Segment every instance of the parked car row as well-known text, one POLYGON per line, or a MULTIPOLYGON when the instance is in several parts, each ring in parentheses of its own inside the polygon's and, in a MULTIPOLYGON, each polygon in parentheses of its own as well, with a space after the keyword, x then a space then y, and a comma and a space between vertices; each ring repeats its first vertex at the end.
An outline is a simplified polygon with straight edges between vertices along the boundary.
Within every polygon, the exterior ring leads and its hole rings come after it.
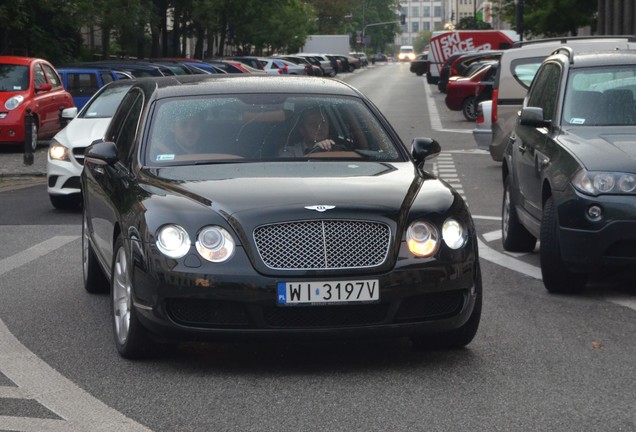
MULTIPOLYGON (((451 109, 462 109, 469 105, 460 103, 472 98, 477 107, 473 135, 478 147, 489 151, 493 160, 502 162, 501 177, 504 189, 501 210, 502 243, 504 250, 517 253, 531 252, 539 245, 540 268, 545 289, 553 293, 577 293, 584 289, 588 280, 604 272, 614 273, 633 269, 636 264, 636 213, 632 211, 636 197, 636 146, 632 145, 636 129, 636 36, 593 36, 535 40, 515 43, 512 48, 502 51, 496 60, 478 59, 469 77, 450 77, 445 88, 447 106, 451 109)), ((472 54, 462 54, 450 59, 453 64, 469 60, 472 54)))

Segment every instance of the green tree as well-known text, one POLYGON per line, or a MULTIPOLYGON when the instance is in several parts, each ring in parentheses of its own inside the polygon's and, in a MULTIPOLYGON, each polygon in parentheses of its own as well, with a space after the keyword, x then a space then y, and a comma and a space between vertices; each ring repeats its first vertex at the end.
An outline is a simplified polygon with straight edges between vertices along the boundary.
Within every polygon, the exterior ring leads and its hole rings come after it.
POLYGON ((420 31, 417 36, 413 42, 413 46, 415 51, 419 53, 423 52, 430 42, 432 36, 432 32, 428 31, 420 31))
POLYGON ((472 17, 465 17, 460 20, 456 28, 457 30, 468 29, 492 29, 492 26, 488 23, 478 20, 471 16, 472 17))
MULTIPOLYGON (((577 35, 580 27, 591 25, 595 24, 595 14, 597 10, 597 0, 525 0, 523 7, 523 32, 525 36, 539 36, 550 37, 568 35, 577 35)), ((516 0, 506 0, 498 13, 516 29, 516 0)))

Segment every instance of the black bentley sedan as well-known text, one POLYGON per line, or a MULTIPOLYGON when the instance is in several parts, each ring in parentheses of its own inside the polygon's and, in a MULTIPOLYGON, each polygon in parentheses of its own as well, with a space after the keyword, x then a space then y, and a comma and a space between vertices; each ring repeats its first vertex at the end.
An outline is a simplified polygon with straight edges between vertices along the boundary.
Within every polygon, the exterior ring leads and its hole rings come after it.
POLYGON ((233 340, 249 338, 307 338, 409 336, 417 347, 456 348, 469 344, 477 332, 481 314, 482 290, 475 229, 467 206, 455 190, 425 170, 424 162, 440 153, 439 143, 427 137, 413 140, 410 154, 386 119, 363 94, 340 81, 318 78, 262 76, 179 76, 138 80, 126 94, 102 141, 88 147, 82 176, 83 210, 83 272, 87 292, 111 292, 115 344, 122 357, 135 358, 151 354, 159 343, 192 340, 233 340))
POLYGON ((558 293, 573 293, 583 290, 590 278, 609 268, 611 272, 633 269, 636 261, 636 52, 619 50, 591 53, 576 53, 567 47, 556 51, 543 62, 534 79, 521 111, 514 133, 504 155, 503 170, 504 194, 502 203, 502 235, 504 249, 517 252, 532 251, 540 239, 540 259, 543 281, 547 291, 558 293))

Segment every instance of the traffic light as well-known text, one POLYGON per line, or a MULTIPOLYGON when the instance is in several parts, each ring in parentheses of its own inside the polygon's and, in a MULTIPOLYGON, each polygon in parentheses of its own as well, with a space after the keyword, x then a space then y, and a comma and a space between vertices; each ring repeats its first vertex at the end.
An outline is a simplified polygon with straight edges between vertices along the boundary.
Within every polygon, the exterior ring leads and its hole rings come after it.
POLYGON ((401 14, 400 21, 402 25, 406 24, 406 14, 401 14))

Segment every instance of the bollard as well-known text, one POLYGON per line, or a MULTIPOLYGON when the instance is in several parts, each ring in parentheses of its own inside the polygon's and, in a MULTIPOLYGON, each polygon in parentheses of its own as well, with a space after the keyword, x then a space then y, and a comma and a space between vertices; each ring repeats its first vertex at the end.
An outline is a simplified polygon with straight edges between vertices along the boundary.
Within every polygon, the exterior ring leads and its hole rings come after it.
POLYGON ((23 161, 24 165, 33 165, 34 157, 32 145, 32 125, 34 120, 30 108, 27 108, 24 120, 25 133, 24 134, 24 152, 23 161))

